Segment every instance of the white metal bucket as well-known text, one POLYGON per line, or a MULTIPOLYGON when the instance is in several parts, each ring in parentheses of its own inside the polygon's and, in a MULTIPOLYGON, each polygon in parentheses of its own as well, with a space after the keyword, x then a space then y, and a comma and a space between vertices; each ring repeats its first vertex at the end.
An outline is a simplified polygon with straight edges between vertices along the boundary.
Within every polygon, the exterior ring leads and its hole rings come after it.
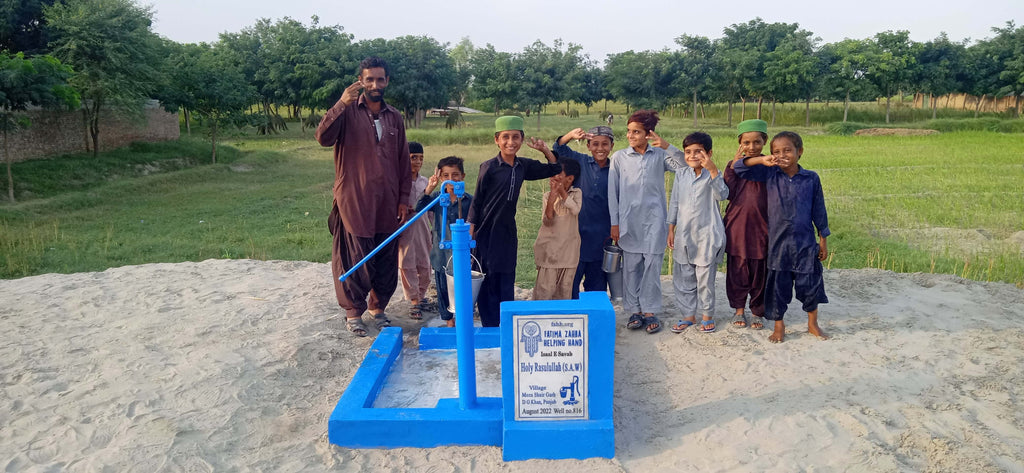
MULTIPOLYGON (((470 255, 473 261, 481 271, 474 271, 471 266, 470 276, 472 293, 472 303, 475 304, 485 275, 482 271, 482 267, 477 259, 471 253, 470 255)), ((448 293, 447 310, 453 314, 455 313, 454 307, 455 295, 455 286, 453 273, 453 269, 451 264, 452 258, 450 257, 445 267, 445 271, 448 293)))

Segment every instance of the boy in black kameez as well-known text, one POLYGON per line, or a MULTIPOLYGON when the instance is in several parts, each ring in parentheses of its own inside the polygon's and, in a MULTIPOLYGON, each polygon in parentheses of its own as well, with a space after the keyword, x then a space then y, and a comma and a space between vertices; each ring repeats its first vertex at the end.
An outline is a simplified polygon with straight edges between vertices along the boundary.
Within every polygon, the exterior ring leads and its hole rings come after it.
MULTIPOLYGON (((500 302, 514 299, 514 287, 518 242, 515 218, 518 199, 523 181, 545 179, 560 173, 563 169, 549 150, 544 153, 548 159, 548 164, 516 155, 521 147, 525 136, 523 118, 516 116, 502 116, 495 121, 495 143, 499 149, 498 155, 482 163, 468 220, 472 227, 477 246, 476 253, 485 274, 477 301, 481 322, 484 327, 495 327, 500 325, 500 302)), ((547 150, 541 142, 538 149, 547 150)))

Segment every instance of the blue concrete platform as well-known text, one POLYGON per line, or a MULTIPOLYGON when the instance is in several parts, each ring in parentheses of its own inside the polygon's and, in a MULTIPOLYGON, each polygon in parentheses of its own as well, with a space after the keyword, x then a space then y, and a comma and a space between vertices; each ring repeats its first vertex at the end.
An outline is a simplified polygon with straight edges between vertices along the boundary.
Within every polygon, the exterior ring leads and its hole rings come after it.
POLYGON ((583 292, 578 300, 532 301, 510 301, 501 303, 503 411, 503 459, 507 461, 538 458, 551 459, 581 459, 595 457, 613 458, 615 453, 613 414, 615 324, 615 313, 607 294, 603 292, 583 292), (537 386, 551 379, 539 372, 555 372, 561 383, 537 386), (548 331, 528 331, 528 326, 540 327, 544 321, 553 321, 548 331), (548 405, 555 414, 545 416, 530 408, 548 405), (581 399, 565 399, 574 385, 580 390, 581 399), (562 420, 569 415, 559 414, 559 409, 565 411, 584 412, 571 420, 562 420), (574 384, 566 385, 570 379, 579 380, 582 386, 574 384), (524 351, 516 364, 517 350, 524 351), (544 401, 537 401, 543 393, 544 401))
MULTIPOLYGON (((456 329, 447 327, 424 327, 420 330, 419 337, 419 350, 446 349, 456 349, 456 329)), ((475 350, 476 349, 500 348, 500 328, 496 327, 474 327, 473 332, 475 350)))
MULTIPOLYGON (((458 399, 441 399, 435 408, 376 408, 372 407, 402 348, 402 329, 397 327, 389 327, 381 331, 329 418, 328 431, 330 442, 343 447, 363 448, 433 447, 445 445, 489 445, 498 446, 502 444, 502 398, 479 398, 473 409, 460 409, 458 399)), ((438 346, 443 342, 436 342, 435 349, 454 349, 454 329, 446 329, 452 331, 451 346, 438 346)), ((483 344, 488 337, 497 337, 497 331, 492 335, 487 331, 480 337, 473 337, 483 344)))

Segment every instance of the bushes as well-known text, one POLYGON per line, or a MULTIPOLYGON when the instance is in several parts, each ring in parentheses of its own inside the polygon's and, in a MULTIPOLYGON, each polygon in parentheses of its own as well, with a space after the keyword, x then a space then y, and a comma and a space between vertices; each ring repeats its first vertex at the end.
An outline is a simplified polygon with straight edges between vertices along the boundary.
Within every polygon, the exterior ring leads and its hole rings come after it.
MULTIPOLYGON (((903 128, 930 129, 945 133, 961 131, 983 131, 1007 133, 1024 133, 1024 120, 1014 119, 1005 120, 994 117, 983 117, 981 118, 947 119, 939 119, 896 125, 903 128)), ((891 128, 895 125, 883 125, 877 126, 856 122, 837 122, 826 125, 825 129, 829 134, 844 135, 852 135, 858 130, 868 128, 891 128)))
POLYGON ((853 135, 858 130, 872 127, 869 125, 857 122, 833 122, 825 126, 826 130, 829 134, 844 135, 853 135))
POLYGON ((1007 133, 1020 133, 1024 132, 1024 121, 1020 120, 1004 120, 994 117, 982 117, 984 118, 956 119, 938 119, 925 122, 925 127, 937 130, 941 132, 968 131, 987 131, 1007 133))

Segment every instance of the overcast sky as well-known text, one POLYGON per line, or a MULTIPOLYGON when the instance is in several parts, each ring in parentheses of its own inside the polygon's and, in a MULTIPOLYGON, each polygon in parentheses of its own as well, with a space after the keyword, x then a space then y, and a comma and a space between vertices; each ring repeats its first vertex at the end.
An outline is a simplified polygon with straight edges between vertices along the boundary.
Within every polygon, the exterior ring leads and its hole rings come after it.
POLYGON ((538 39, 549 45, 557 38, 581 45, 585 53, 602 65, 607 54, 633 50, 655 50, 675 47, 674 39, 682 34, 700 35, 713 39, 721 37, 724 27, 761 17, 767 22, 795 22, 828 43, 848 38, 864 39, 884 30, 909 30, 912 40, 925 42, 945 31, 952 40, 978 40, 993 36, 990 29, 1012 20, 1019 26, 1024 24, 1024 0, 954 0, 950 1, 894 0, 816 1, 800 0, 750 1, 648 1, 644 2, 599 0, 575 2, 529 0, 507 1, 477 0, 416 1, 398 0, 394 1, 226 0, 139 0, 140 4, 152 6, 155 12, 155 32, 177 42, 215 42, 221 32, 237 32, 263 18, 278 19, 287 16, 309 25, 311 16, 318 15, 321 25, 340 25, 357 40, 415 35, 425 35, 453 46, 466 36, 478 47, 491 43, 498 51, 517 52, 538 39))

